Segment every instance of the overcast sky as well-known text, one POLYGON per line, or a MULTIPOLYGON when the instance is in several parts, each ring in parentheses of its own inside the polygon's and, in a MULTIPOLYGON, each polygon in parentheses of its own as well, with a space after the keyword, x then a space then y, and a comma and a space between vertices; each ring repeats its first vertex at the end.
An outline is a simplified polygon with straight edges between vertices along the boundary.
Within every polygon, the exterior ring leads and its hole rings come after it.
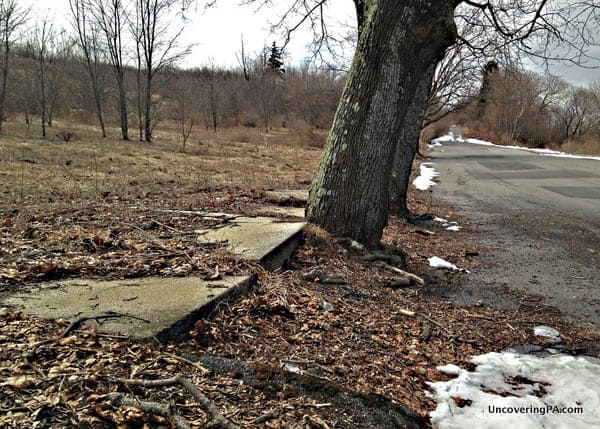
MULTIPOLYGON (((194 45, 192 53, 184 62, 183 66, 202 66, 212 63, 221 66, 237 66, 236 52, 240 50, 240 38, 244 37, 247 52, 251 54, 258 53, 263 47, 275 41, 278 45, 282 43, 282 37, 271 33, 269 23, 275 22, 280 11, 265 7, 258 12, 253 7, 239 6, 239 0, 219 0, 214 8, 206 9, 199 6, 186 12, 188 21, 181 43, 194 45)), ((42 17, 48 14, 56 16, 63 27, 69 25, 65 19, 69 14, 68 0, 20 0, 20 4, 31 5, 34 16, 42 17)), ((583 85, 600 80, 600 69, 585 69, 572 66, 552 65, 551 73, 564 77, 572 83, 583 85)), ((288 63, 299 64, 311 53, 306 46, 310 41, 310 32, 306 29, 300 29, 294 35, 286 51, 288 63)), ((354 9, 351 0, 329 0, 329 14, 332 22, 354 22, 354 9)), ((178 17, 172 20, 173 28, 178 28, 182 22, 178 17)), ((596 49, 597 55, 600 58, 600 49, 596 49)), ((205 3, 198 0, 198 4, 205 3)))

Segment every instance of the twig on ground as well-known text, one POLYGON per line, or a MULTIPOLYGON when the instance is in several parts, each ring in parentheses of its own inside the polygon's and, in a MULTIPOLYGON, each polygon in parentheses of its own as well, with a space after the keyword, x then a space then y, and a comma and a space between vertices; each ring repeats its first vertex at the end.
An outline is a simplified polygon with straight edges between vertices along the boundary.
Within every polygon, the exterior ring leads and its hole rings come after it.
POLYGON ((32 344, 29 350, 22 355, 25 364, 30 367, 45 380, 47 378, 44 373, 35 366, 32 361, 40 347, 53 343, 64 338, 87 321, 94 320, 99 322, 103 320, 118 318, 130 318, 148 323, 150 321, 131 315, 113 312, 108 312, 108 313, 95 316, 84 316, 77 319, 70 324, 59 336, 43 340, 32 344))
POLYGON ((147 401, 142 401, 132 398, 120 393, 112 393, 107 396, 116 406, 121 406, 123 405, 133 407, 142 411, 143 412, 154 415, 158 415, 172 419, 177 429, 190 429, 191 427, 185 419, 175 413, 172 405, 167 405, 155 402, 147 401))
MULTIPOLYGON (((171 252, 172 249, 170 249, 160 242, 160 241, 149 234, 141 228, 135 225, 131 224, 127 224, 127 226, 135 230, 145 237, 149 241, 153 243, 159 247, 163 250, 171 252)), ((184 256, 194 265, 196 265, 192 257, 185 251, 182 251, 178 253, 184 256)))
POLYGON ((416 275, 395 267, 388 264, 384 264, 384 268, 392 272, 403 276, 409 279, 422 286, 425 286, 425 281, 420 277, 416 275))
POLYGON ((185 388, 201 405, 211 413, 212 419, 208 426, 211 427, 220 427, 226 429, 240 429, 240 428, 224 416, 220 411, 217 406, 188 379, 180 374, 178 375, 167 379, 151 380, 144 380, 130 379, 114 378, 110 377, 110 379, 121 384, 133 385, 150 388, 153 387, 161 387, 179 384, 185 388))
POLYGON ((202 373, 204 375, 208 374, 210 371, 199 363, 198 362, 194 362, 181 356, 167 352, 164 352, 165 355, 174 359, 180 361, 196 368, 197 369, 199 369, 202 373))

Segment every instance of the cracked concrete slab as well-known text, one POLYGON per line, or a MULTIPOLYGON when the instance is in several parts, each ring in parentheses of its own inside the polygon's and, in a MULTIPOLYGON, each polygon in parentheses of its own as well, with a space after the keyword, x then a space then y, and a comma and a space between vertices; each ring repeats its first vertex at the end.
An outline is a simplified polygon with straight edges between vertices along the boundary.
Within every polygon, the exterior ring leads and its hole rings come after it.
POLYGON ((100 332, 112 334, 122 334, 134 338, 156 338, 162 341, 170 340, 185 334, 199 318, 213 310, 218 303, 237 295, 245 293, 249 289, 252 280, 251 276, 227 277, 214 281, 206 281, 198 277, 162 278, 147 278, 107 281, 86 280, 81 279, 41 284, 4 300, 3 305, 14 306, 35 317, 54 319, 61 318, 72 321, 82 317, 93 317, 113 313, 123 315, 93 324, 100 332))
MULTIPOLYGON (((95 324, 100 332, 112 334, 122 334, 135 338, 156 338, 162 341, 173 340, 185 335, 197 320, 208 315, 223 301, 248 291, 255 276, 224 277, 216 281, 206 281, 198 277, 151 278, 105 281, 82 279, 45 283, 26 288, 2 301, 1 305, 18 307, 28 314, 42 318, 62 318, 72 321, 80 317, 93 317, 108 314, 121 315, 95 324)), ((276 218, 235 216, 222 213, 200 213, 204 216, 222 219, 227 222, 221 228, 198 231, 198 240, 203 243, 225 243, 228 250, 241 258, 261 264, 268 270, 279 269, 289 258, 300 242, 304 222, 284 222, 276 218)))
POLYGON ((305 224, 304 222, 282 222, 276 218, 264 217, 239 217, 219 229, 208 229, 196 231, 198 235, 198 241, 202 243, 224 243, 226 250, 243 259, 261 264, 268 270, 274 270, 282 266, 291 255, 300 242, 302 230, 305 224))

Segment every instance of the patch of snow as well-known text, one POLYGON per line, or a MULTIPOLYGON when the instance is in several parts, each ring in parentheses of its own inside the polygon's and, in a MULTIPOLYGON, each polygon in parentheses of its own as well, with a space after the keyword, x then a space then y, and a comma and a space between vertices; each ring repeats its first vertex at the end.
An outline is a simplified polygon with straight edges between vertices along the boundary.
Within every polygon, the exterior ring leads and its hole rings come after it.
POLYGON ((442 136, 441 136, 431 140, 432 144, 436 144, 436 143, 441 145, 443 143, 448 142, 452 142, 456 139, 455 138, 453 134, 447 134, 442 136))
POLYGON ((553 428, 589 429, 598 427, 600 420, 600 360, 591 358, 556 355, 545 358, 508 352, 483 354, 470 359, 478 367, 472 372, 448 365, 440 368, 456 372, 457 378, 446 382, 427 382, 435 393, 425 392, 438 403, 437 408, 429 414, 433 425, 436 429, 465 428, 509 428, 530 429, 553 428))
POLYGON ((435 368, 440 372, 444 374, 451 375, 460 375, 463 371, 463 369, 453 364, 446 364, 448 365, 439 366, 435 368))
POLYGON ((435 177, 439 176, 439 173, 433 168, 428 166, 432 163, 422 163, 420 166, 420 174, 415 180, 414 178, 413 184, 417 189, 425 191, 425 190, 429 190, 431 186, 436 185, 436 183, 431 180, 435 177))
POLYGON ((288 363, 284 364, 284 369, 289 372, 299 374, 303 373, 302 372, 302 371, 298 366, 294 364, 293 364, 288 363))
POLYGON ((559 331, 553 328, 548 326, 541 325, 539 326, 535 326, 534 329, 534 335, 536 336, 540 336, 555 339, 560 339, 560 335, 559 331))
POLYGON ((473 138, 457 138, 452 134, 448 134, 431 140, 432 144, 438 142, 440 143, 458 141, 473 144, 511 149, 523 150, 548 156, 567 158, 581 159, 600 160, 600 157, 594 156, 579 155, 566 153, 549 149, 528 148, 528 147, 510 145, 506 146, 502 145, 498 145, 491 142, 473 138))
POLYGON ((460 231, 461 227, 456 223, 458 222, 451 222, 446 219, 439 217, 435 216, 432 221, 436 222, 441 223, 444 228, 449 231, 453 231, 455 232, 460 231))
POLYGON ((428 258, 429 264, 430 266, 434 268, 441 268, 448 269, 456 271, 460 270, 457 266, 441 258, 435 256, 428 258))

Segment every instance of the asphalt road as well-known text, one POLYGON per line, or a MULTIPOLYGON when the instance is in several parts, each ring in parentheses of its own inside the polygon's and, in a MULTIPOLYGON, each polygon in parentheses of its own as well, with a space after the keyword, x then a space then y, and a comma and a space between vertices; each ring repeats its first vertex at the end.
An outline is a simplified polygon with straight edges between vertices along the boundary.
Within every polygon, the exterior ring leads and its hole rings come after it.
POLYGON ((600 328, 600 160, 563 158, 537 154, 522 150, 450 142, 432 150, 434 167, 440 174, 439 185, 432 187, 433 198, 455 206, 466 224, 462 234, 472 234, 473 240, 487 248, 472 274, 466 276, 461 287, 445 292, 449 298, 465 303, 471 303, 481 300, 500 307, 518 307, 524 305, 523 300, 512 296, 511 290, 528 293, 540 297, 539 305, 548 305, 558 308, 564 315, 600 328))

